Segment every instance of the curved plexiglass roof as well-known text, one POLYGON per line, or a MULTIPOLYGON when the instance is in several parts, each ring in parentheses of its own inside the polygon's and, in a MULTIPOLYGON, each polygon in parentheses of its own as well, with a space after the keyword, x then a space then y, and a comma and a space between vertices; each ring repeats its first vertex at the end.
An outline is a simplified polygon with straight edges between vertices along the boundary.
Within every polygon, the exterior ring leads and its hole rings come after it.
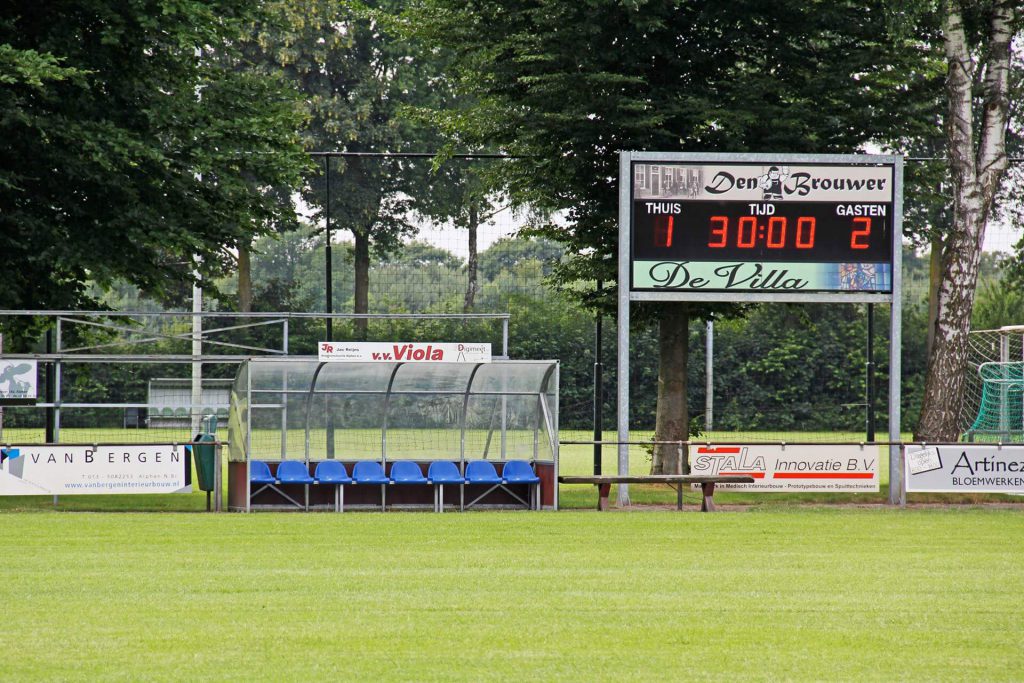
POLYGON ((557 456, 557 415, 558 377, 556 361, 497 361, 490 363, 373 363, 321 362, 316 357, 253 358, 242 365, 233 385, 229 423, 230 456, 232 460, 257 459, 419 459, 520 458, 551 461, 557 456))

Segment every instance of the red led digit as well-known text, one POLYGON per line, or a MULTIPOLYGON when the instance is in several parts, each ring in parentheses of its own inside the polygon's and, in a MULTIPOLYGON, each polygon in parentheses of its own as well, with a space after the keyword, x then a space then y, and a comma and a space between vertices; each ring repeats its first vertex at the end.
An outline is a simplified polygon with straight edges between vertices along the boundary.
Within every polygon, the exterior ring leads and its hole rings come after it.
POLYGON ((784 247, 786 235, 787 221, 786 217, 770 217, 768 223, 766 247, 773 249, 778 249, 784 247))
POLYGON ((861 228, 852 230, 850 244, 850 249, 869 249, 868 239, 871 231, 871 217, 855 217, 853 221, 854 226, 861 225, 861 228))
POLYGON ((800 217, 797 221, 796 239, 795 246, 799 249, 810 249, 814 247, 816 226, 816 219, 813 217, 800 217))
POLYGON ((717 237, 718 241, 713 242, 709 240, 707 247, 714 248, 725 248, 727 241, 728 218, 724 216, 713 216, 709 219, 712 226, 710 233, 712 237, 717 237), (714 227, 717 223, 719 227, 714 227))
POLYGON ((751 248, 755 245, 757 229, 756 220, 755 216, 744 216, 739 219, 737 241, 736 246, 739 248, 751 248))
POLYGON ((664 248, 672 247, 674 216, 670 215, 655 218, 654 233, 653 239, 655 247, 664 248))

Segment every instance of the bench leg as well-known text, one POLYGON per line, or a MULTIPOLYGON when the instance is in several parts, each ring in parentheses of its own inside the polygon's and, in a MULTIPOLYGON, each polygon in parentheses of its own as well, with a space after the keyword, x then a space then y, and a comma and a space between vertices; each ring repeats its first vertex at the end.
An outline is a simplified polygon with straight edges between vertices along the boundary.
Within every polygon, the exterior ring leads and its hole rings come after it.
POLYGON ((715 509, 713 501, 714 490, 715 486, 714 482, 702 483, 702 499, 701 512, 713 512, 715 509))
POLYGON ((597 484, 599 496, 597 509, 600 511, 607 511, 609 507, 609 500, 611 484, 608 483, 597 484))
POLYGON ((677 497, 677 510, 680 511, 683 509, 683 484, 679 484, 674 487, 676 489, 677 497))

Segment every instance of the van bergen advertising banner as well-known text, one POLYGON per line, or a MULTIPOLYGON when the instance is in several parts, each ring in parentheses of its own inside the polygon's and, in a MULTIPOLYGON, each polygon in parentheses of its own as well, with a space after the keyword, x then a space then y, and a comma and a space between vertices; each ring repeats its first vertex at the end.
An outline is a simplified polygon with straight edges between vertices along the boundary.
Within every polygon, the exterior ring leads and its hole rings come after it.
POLYGON ((94 494, 185 493, 191 493, 191 447, 182 445, 80 446, 53 446, 16 445, 0 449, 0 495, 69 495, 94 494))
POLYGON ((905 447, 906 488, 908 492, 995 493, 1024 493, 1024 446, 960 444, 946 445, 911 445, 905 447))
POLYGON ((355 342, 337 341, 319 342, 318 349, 318 357, 321 362, 378 362, 455 363, 459 362, 478 363, 491 363, 491 343, 483 343, 355 342))
POLYGON ((879 447, 855 445, 805 445, 749 444, 751 445, 692 446, 690 452, 691 475, 752 476, 755 483, 737 484, 717 484, 717 488, 725 490, 750 491, 878 492, 879 488, 879 447))

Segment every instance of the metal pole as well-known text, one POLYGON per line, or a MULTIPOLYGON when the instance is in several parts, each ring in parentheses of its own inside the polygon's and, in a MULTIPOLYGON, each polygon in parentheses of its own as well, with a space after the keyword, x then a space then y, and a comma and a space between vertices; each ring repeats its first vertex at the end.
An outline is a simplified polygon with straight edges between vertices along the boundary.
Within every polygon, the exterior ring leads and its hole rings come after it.
POLYGON ((331 198, 330 193, 330 162, 329 157, 324 157, 325 163, 325 180, 326 190, 325 213, 325 269, 326 303, 325 310, 328 315, 326 322, 326 341, 333 341, 333 332, 332 319, 330 315, 333 311, 332 272, 331 198))
MULTIPOLYGON (((903 177, 903 157, 897 157, 894 170, 895 181, 893 244, 892 302, 890 309, 889 425, 889 441, 896 443, 900 442, 901 412, 901 385, 902 263, 903 177)), ((890 445, 890 468, 889 503, 895 505, 906 505, 906 491, 903 479, 902 456, 900 445, 890 445)))
MULTIPOLYGON (((3 432, 3 407, 4 406, 0 405, 0 442, 2 442, 3 432)), ((0 358, 2 358, 3 346, 3 335, 4 334, 0 333, 0 358)))
POLYGON ((875 442, 875 375, 874 352, 874 304, 868 302, 867 307, 866 374, 866 441, 875 442))
MULTIPOLYGON (((631 152, 620 152, 618 270, 617 286, 618 290, 617 349, 617 427, 619 444, 618 449, 618 474, 622 476, 628 475, 629 467, 629 447, 625 442, 629 442, 629 333, 630 317, 629 280, 630 269, 629 264, 630 249, 628 227, 631 198, 630 194, 631 152)), ((630 503, 628 484, 619 484, 617 488, 617 504, 622 506, 630 503)))
MULTIPOLYGON (((192 301, 193 305, 192 328, 192 354, 194 359, 198 359, 202 354, 202 339, 203 319, 201 315, 203 307, 203 293, 200 273, 196 269, 196 281, 193 285, 192 301)), ((193 360, 192 364, 191 407, 191 422, 190 426, 192 435, 199 433, 201 420, 201 410, 203 401, 202 382, 202 360, 193 360)))
MULTIPOLYGON (((325 288, 325 310, 328 315, 326 319, 326 341, 333 341, 333 320, 331 316, 333 312, 332 261, 332 250, 330 176, 330 158, 325 156, 325 183, 326 189, 325 212, 325 288)), ((324 397, 326 414, 326 456, 329 460, 335 457, 334 429, 333 413, 331 411, 331 399, 329 395, 324 397)))
POLYGON ((222 476, 222 445, 218 443, 215 447, 214 487, 214 512, 221 512, 223 507, 223 485, 222 476))
MULTIPOLYGON (((54 363, 51 362, 47 367, 45 387, 46 403, 54 404, 55 399, 54 393, 55 383, 55 372, 54 363)), ((55 443, 54 430, 54 407, 49 407, 45 409, 45 441, 50 444, 55 443)), ((45 342, 48 355, 53 353, 53 334, 52 330, 47 330, 45 334, 45 342)))
MULTIPOLYGON (((602 441, 603 429, 603 370, 602 337, 603 317, 598 308, 595 324, 595 350, 593 412, 594 436, 594 442, 602 441)), ((593 469, 594 475, 602 475, 602 446, 596 442, 593 447, 593 469)), ((603 287, 602 280, 597 280, 596 286, 599 300, 603 287)))
MULTIPOLYGON (((56 413, 54 407, 46 408, 45 419, 45 443, 56 443, 56 413)), ((55 403, 55 386, 56 362, 54 361, 47 366, 45 389, 46 401, 51 404, 55 403)), ((47 330, 45 338, 47 353, 52 354, 54 349, 53 344, 53 334, 52 330, 47 330)), ((58 505, 59 499, 57 495, 53 495, 53 503, 55 507, 58 505)))
POLYGON ((705 373, 706 377, 705 416, 705 432, 710 432, 713 427, 713 403, 714 399, 713 380, 713 344, 714 330, 713 319, 709 319, 706 323, 706 356, 705 361, 706 369, 705 373))

